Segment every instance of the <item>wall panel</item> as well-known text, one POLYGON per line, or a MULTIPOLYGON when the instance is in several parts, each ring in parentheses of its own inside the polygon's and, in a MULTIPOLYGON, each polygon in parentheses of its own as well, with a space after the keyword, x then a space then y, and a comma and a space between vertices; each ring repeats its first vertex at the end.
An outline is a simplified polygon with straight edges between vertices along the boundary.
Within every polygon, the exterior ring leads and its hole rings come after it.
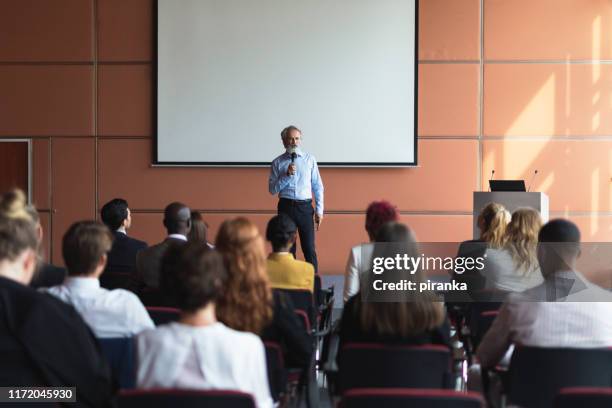
POLYGON ((479 64, 419 64, 419 100, 418 123, 420 136, 478 136, 479 130, 479 64))
POLYGON ((612 135, 612 64, 486 64, 485 69, 484 106, 484 133, 488 136, 565 136, 583 136, 612 135))
POLYGON ((434 60, 472 60, 479 59, 480 49, 480 0, 455 0, 451 1, 443 0, 421 0, 419 4, 419 59, 434 60))
POLYGON ((152 110, 153 106, 152 91, 154 86, 151 67, 147 65, 102 65, 99 70, 98 87, 99 100, 98 111, 98 135, 103 136, 151 136, 153 123, 152 110))
POLYGON ((84 65, 0 65, 0 107, 0 136, 93 136, 93 67, 84 65))
POLYGON ((60 62, 93 61, 93 0, 0 0, 0 61, 23 62, 27 61, 36 62, 47 61, 60 62))
POLYGON ((612 59, 612 4, 606 0, 534 0, 484 0, 485 59, 524 60, 537 60, 550 59, 557 60, 612 59))
POLYGON ((507 140, 485 141, 483 145, 484 156, 483 167, 483 190, 492 169, 495 169, 495 179, 525 179, 528 185, 536 169, 538 173, 530 191, 543 191, 549 195, 551 211, 607 212, 612 211, 612 190, 610 190, 612 169, 612 141, 591 141, 586 143, 575 140, 529 140, 507 140))
POLYGON ((52 157, 53 167, 52 176, 53 190, 52 205, 53 229, 52 234, 53 244, 52 261, 57 264, 63 263, 61 259, 61 238, 71 224, 77 221, 95 218, 95 143, 93 139, 87 138, 72 139, 68 138, 54 138, 52 145, 52 157))

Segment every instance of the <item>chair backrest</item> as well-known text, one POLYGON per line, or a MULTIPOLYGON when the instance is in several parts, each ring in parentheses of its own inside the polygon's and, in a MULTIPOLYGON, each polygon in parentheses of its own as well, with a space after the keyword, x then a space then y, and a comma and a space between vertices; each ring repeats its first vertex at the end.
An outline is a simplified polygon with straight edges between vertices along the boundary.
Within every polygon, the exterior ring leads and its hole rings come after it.
POLYGON ((102 338, 98 339, 101 349, 111 368, 111 372, 121 388, 126 389, 135 388, 135 383, 136 370, 135 361, 135 348, 133 338, 102 338))
POLYGON ((313 294, 309 290, 291 289, 274 289, 274 290, 284 294, 290 298, 294 306, 294 309, 298 309, 304 311, 307 316, 308 316, 311 327, 316 320, 316 310, 314 304, 313 294))
POLYGON ((146 309, 156 326, 176 321, 180 318, 180 310, 175 308, 167 307, 152 306, 148 306, 146 309))
POLYGON ((354 388, 447 388, 452 385, 451 364, 451 355, 448 347, 439 345, 389 345, 374 343, 347 343, 340 349, 338 357, 338 393, 354 388))
POLYGON ((294 309, 294 313, 295 313, 298 319, 302 324, 304 329, 309 333, 311 332, 311 323, 307 313, 300 309, 294 309))
POLYGON ((403 408, 407 407, 414 408, 484 408, 484 402, 482 398, 479 394, 468 392, 468 393, 442 389, 417 389, 395 388, 387 389, 375 388, 357 389, 348 390, 343 396, 340 407, 345 408, 377 408, 381 407, 390 408, 403 408))
POLYGON ((564 387, 612 387, 612 349, 581 349, 557 348, 517 347, 513 354, 508 375, 507 394, 510 402, 525 407, 552 407, 555 395, 564 387))
POLYGON ((190 390, 168 389, 151 389, 149 390, 135 390, 121 391, 118 396, 117 400, 119 408, 199 408, 203 407, 210 408, 256 408, 252 395, 232 390, 190 390))
POLYGON ((287 370, 285 366, 282 348, 279 343, 270 341, 264 341, 266 357, 268 380, 271 395, 274 401, 278 401, 283 393, 284 394, 287 388, 287 370))
POLYGON ((574 408, 578 407, 585 408, 607 408, 612 407, 612 388, 574 387, 576 388, 563 388, 555 398, 554 407, 557 408, 574 408))
POLYGON ((476 321, 474 325, 475 332, 472 333, 472 341, 474 349, 476 350, 482 339, 493 323, 499 313, 499 310, 490 310, 481 312, 476 321))

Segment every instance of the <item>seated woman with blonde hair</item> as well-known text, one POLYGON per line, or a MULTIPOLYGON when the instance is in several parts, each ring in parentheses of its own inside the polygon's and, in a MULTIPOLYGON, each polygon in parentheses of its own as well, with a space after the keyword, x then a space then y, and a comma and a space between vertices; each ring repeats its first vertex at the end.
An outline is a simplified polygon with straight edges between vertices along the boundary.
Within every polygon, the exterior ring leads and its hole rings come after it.
POLYGON ((532 208, 520 208, 514 212, 502 238, 501 248, 487 248, 484 272, 486 280, 486 288, 509 292, 521 292, 541 284, 543 279, 538 262, 537 253, 538 234, 542 224, 539 212, 532 208))

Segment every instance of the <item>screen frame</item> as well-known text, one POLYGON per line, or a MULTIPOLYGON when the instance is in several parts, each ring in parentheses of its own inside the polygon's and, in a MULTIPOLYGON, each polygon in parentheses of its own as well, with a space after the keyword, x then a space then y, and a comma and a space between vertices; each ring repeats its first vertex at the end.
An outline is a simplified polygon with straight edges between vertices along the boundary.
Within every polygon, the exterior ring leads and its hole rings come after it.
MULTIPOLYGON (((153 76, 152 105, 152 131, 153 135, 152 158, 152 167, 269 167, 272 157, 269 162, 190 162, 160 161, 158 151, 158 86, 159 82, 158 71, 158 20, 159 0, 155 0, 153 12, 153 27, 152 72, 153 76)), ((419 0, 413 0, 415 5, 414 22, 414 98, 413 129, 414 133, 413 144, 414 160, 410 162, 318 162, 318 167, 359 168, 402 168, 419 167, 418 156, 418 99, 419 89, 418 85, 419 71, 419 0)))

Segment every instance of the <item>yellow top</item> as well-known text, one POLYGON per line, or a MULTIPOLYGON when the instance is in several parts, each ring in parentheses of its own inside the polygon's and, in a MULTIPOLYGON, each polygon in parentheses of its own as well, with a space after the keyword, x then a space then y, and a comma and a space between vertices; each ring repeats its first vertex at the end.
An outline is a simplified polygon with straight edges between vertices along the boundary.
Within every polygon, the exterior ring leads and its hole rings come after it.
POLYGON ((309 263, 297 260, 296 261, 291 253, 271 253, 267 260, 267 269, 272 288, 283 289, 304 289, 313 292, 314 288, 314 267, 309 263))

